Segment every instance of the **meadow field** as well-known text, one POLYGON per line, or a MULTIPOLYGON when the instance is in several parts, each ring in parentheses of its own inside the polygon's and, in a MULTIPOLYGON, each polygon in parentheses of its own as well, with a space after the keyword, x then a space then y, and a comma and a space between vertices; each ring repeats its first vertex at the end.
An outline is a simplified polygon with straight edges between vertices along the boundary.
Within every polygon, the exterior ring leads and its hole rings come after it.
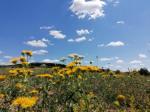
POLYGON ((72 61, 64 67, 44 67, 46 66, 31 68, 30 65, 29 60, 32 55, 32 51, 22 51, 21 57, 12 59, 11 61, 13 65, 20 63, 23 67, 0 68, 0 112, 150 112, 150 77, 142 75, 137 71, 126 72, 107 70, 92 65, 83 66, 78 56, 73 56, 72 61))

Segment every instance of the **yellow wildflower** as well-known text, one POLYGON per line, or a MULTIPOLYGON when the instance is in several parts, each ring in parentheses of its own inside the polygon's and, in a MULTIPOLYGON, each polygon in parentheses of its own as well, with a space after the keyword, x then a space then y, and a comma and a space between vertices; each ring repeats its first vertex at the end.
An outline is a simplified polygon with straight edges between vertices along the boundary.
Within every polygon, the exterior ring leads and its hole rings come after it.
POLYGON ((23 57, 19 57, 21 58, 19 59, 21 63, 26 62, 26 58, 22 56, 23 57))
POLYGON ((18 58, 14 58, 12 59, 11 60, 12 65, 13 64, 17 64, 18 60, 18 58))
POLYGON ((69 70, 65 72, 67 73, 65 74, 69 75, 73 75, 75 73, 71 70, 69 70))
POLYGON ((126 98, 124 95, 118 95, 117 97, 117 101, 122 102, 124 102, 126 98))
POLYGON ((0 75, 0 81, 4 81, 6 78, 6 76, 2 75, 0 75))
POLYGON ((12 105, 15 106, 19 106, 23 108, 28 108, 32 107, 37 103, 38 97, 20 97, 16 98, 16 99, 12 101, 12 105))
POLYGON ((32 51, 28 50, 23 50, 21 53, 23 56, 26 55, 31 57, 33 55, 32 51))
POLYGON ((34 89, 31 91, 29 92, 33 94, 38 94, 40 92, 38 90, 34 89))
POLYGON ((30 50, 26 51, 26 55, 31 57, 33 55, 32 51, 28 51, 30 50))
POLYGON ((44 78, 53 78, 53 75, 47 74, 39 74, 41 75, 37 75, 37 77, 44 78))
POLYGON ((78 75, 78 79, 82 79, 82 76, 80 75, 78 75))
POLYGON ((65 78, 64 74, 59 74, 60 77, 65 78))
POLYGON ((74 62, 72 62, 68 64, 67 67, 70 67, 68 68, 76 66, 76 63, 74 62))
POLYGON ((6 96, 4 94, 0 93, 0 99, 2 99, 6 96))
POLYGON ((10 75, 13 76, 15 76, 19 73, 15 70, 9 70, 10 75))

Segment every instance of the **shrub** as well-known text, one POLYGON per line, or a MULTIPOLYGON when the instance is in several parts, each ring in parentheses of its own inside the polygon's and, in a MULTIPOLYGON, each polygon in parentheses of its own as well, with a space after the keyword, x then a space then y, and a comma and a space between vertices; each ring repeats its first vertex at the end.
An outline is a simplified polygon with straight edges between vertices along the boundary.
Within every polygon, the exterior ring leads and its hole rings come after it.
POLYGON ((148 76, 150 75, 150 73, 147 68, 141 68, 139 71, 140 76, 141 75, 148 76))
POLYGON ((122 72, 120 70, 116 70, 115 73, 116 74, 120 74, 122 72))

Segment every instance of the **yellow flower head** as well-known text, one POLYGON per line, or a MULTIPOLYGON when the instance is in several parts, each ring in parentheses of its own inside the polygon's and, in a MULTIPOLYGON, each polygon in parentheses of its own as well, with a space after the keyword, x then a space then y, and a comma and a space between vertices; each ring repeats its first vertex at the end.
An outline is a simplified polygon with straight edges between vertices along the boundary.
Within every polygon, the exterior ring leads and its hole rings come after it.
POLYGON ((19 57, 21 58, 19 59, 21 63, 26 62, 26 58, 22 56, 23 57, 19 57))
POLYGON ((72 62, 67 65, 68 68, 76 66, 76 63, 74 62, 72 62))
POLYGON ((59 74, 60 77, 65 78, 64 74, 59 74))
POLYGON ((53 78, 53 76, 49 74, 39 74, 41 75, 37 75, 37 77, 44 78, 53 78))
POLYGON ((71 70, 67 70, 66 73, 68 76, 73 75, 75 73, 71 70))
POLYGON ((31 57, 33 55, 32 51, 28 50, 23 50, 21 53, 23 56, 26 55, 31 57))
POLYGON ((13 64, 17 64, 18 60, 18 58, 14 58, 12 59, 11 60, 12 65, 13 64))
POLYGON ((29 92, 32 94, 38 94, 40 92, 38 90, 34 89, 33 90, 29 92))
POLYGON ((20 97, 16 98, 16 99, 12 101, 12 105, 15 106, 19 106, 23 108, 28 108, 32 107, 37 103, 38 97, 20 97))
POLYGON ((82 79, 82 76, 80 75, 78 75, 78 79, 82 79))
POLYGON ((124 102, 126 98, 124 95, 118 95, 117 97, 117 101, 122 102, 124 102))
POLYGON ((2 75, 0 75, 0 81, 4 81, 6 78, 6 76, 2 75))
POLYGON ((19 73, 15 70, 9 70, 10 75, 13 76, 15 76, 19 73))
POLYGON ((29 75, 30 75, 34 72, 33 71, 29 69, 25 71, 27 72, 26 73, 29 75))
POLYGON ((32 51, 27 51, 26 54, 27 55, 31 57, 33 55, 32 51))
POLYGON ((6 96, 4 94, 0 93, 0 99, 2 99, 6 96))

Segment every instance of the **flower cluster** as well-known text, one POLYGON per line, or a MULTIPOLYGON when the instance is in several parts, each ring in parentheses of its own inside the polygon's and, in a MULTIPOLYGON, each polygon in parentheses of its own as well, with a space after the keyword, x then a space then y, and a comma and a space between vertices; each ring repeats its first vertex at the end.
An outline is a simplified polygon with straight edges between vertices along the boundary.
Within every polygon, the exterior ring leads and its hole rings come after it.
POLYGON ((19 106, 23 108, 27 108, 32 107, 37 103, 38 97, 20 97, 16 98, 16 99, 12 101, 12 105, 15 106, 19 106))

